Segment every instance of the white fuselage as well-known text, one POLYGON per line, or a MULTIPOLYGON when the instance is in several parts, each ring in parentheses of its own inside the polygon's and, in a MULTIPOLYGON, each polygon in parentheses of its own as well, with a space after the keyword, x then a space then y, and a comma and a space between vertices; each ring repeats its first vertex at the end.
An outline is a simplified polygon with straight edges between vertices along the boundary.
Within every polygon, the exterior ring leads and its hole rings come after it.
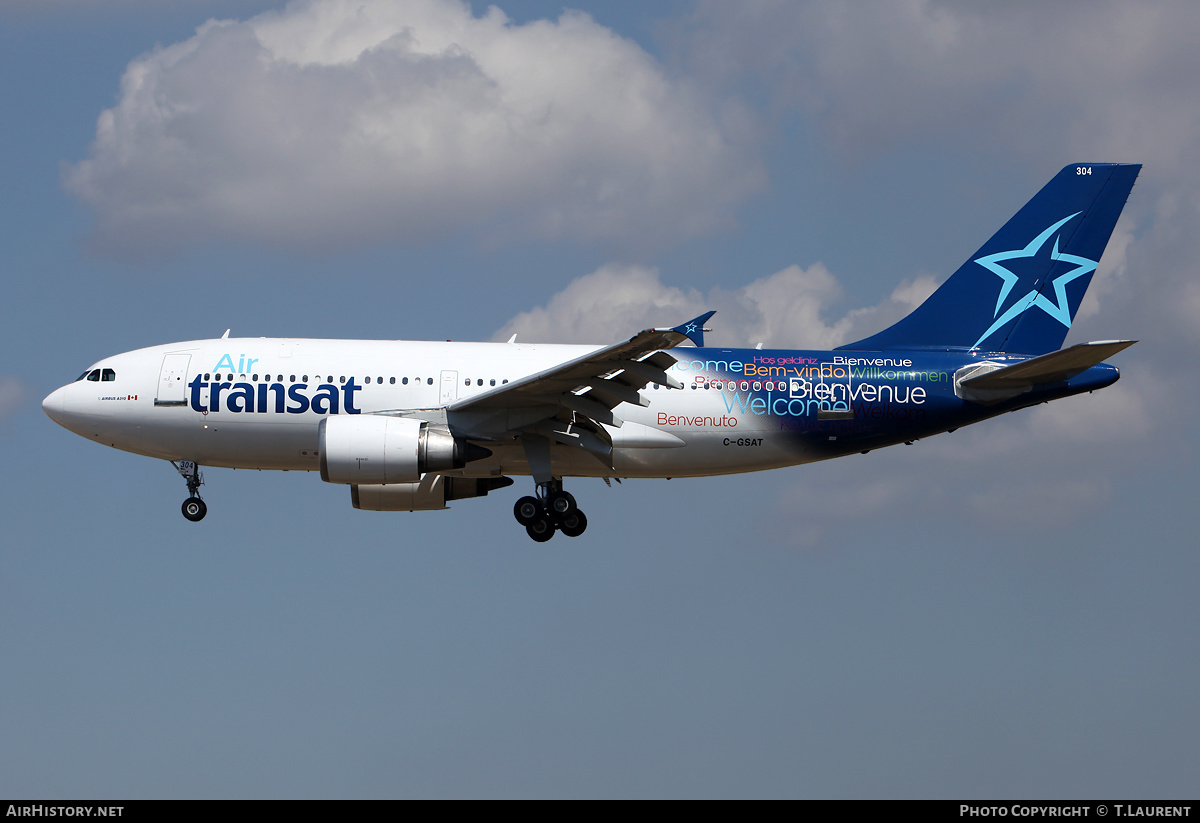
MULTIPOLYGON (((217 467, 287 470, 318 470, 318 425, 326 415, 438 409, 593 351, 595 346, 433 342, 237 338, 186 342, 152 347, 107 358, 88 371, 101 379, 80 379, 53 392, 42 405, 49 416, 70 430, 111 447, 153 457, 217 467)), ((779 467, 829 455, 802 455, 773 420, 733 409, 706 383, 691 382, 682 390, 652 384, 643 390, 648 407, 623 404, 616 409, 626 425, 608 428, 614 444, 611 467, 579 449, 554 448, 554 473, 565 476, 655 477, 713 475, 779 467)), ((524 451, 516 441, 487 443, 493 455, 452 473, 480 477, 529 473, 524 451)))

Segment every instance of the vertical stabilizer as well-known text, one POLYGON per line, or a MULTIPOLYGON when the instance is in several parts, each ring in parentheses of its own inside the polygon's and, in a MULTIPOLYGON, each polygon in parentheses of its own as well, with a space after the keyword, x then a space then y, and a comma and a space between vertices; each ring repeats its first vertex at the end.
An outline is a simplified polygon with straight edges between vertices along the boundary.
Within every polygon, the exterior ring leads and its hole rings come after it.
POLYGON ((1137 164, 1074 163, 1065 167, 917 309, 889 329, 839 348, 845 350, 930 349, 973 349, 1040 354, 1060 349, 1141 167, 1137 164))

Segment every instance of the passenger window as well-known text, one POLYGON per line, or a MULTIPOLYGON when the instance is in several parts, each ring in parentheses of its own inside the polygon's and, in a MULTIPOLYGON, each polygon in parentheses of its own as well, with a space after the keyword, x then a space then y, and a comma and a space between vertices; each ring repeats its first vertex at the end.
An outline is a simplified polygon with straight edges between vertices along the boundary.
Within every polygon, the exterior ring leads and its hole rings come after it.
POLYGON ((396 381, 396 377, 390 377, 389 379, 389 383, 393 385, 394 385, 396 381))
POLYGON ((470 378, 466 378, 468 379, 465 379, 464 384, 466 386, 470 386, 471 382, 470 378))
POLYGON ((100 379, 100 370, 96 369, 91 371, 87 376, 87 380, 93 382, 98 382, 100 379))
POLYGON ((346 377, 344 376, 340 376, 339 381, 339 382, 344 384, 346 381, 346 377))
POLYGON ((289 378, 289 382, 293 382, 293 384, 296 380, 296 379, 295 375, 290 375, 289 378))
MULTIPOLYGON (((402 384, 406 386, 409 382, 409 378, 405 377, 402 378, 402 384)), ((393 380, 394 382, 394 377, 393 380)))
POLYGON ((489 384, 491 386, 495 386, 496 384, 496 382, 494 378, 492 379, 490 379, 489 384))
POLYGON ((371 382, 371 378, 372 377, 369 376, 365 377, 365 382, 366 384, 370 384, 371 382))
POLYGON ((430 376, 430 378, 427 378, 427 384, 429 385, 433 385, 433 380, 430 376))
POLYGON ((483 379, 478 379, 477 381, 477 385, 480 386, 484 385, 483 384, 483 379))

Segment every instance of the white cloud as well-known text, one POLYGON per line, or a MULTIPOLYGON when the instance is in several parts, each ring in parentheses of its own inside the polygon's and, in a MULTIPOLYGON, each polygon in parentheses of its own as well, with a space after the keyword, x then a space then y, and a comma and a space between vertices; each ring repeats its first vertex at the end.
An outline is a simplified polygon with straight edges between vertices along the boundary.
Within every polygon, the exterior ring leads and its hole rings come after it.
POLYGON ((707 295, 663 284, 656 269, 642 266, 607 265, 575 280, 549 300, 546 305, 517 315, 496 333, 495 340, 506 339, 514 333, 527 342, 603 343, 648 327, 681 322, 712 308, 719 313, 709 324, 713 331, 705 340, 712 345, 751 346, 761 343, 768 348, 831 348, 871 334, 903 317, 936 288, 935 280, 923 276, 903 283, 881 305, 853 310, 831 323, 824 319, 842 295, 841 285, 822 263, 816 263, 805 269, 796 264, 733 291, 715 289, 707 295))
POLYGON ((525 343, 606 343, 648 327, 684 321, 704 312, 705 301, 699 292, 664 286, 654 268, 609 264, 592 273, 576 279, 549 300, 545 306, 534 308, 515 317, 496 333, 495 340, 506 339, 514 333, 525 343))
POLYGON ((1200 21, 1200 8, 1189 2, 1151 3, 966 4, 927 0, 899 0, 873 7, 869 15, 838 3, 761 1, 751 8, 702 1, 692 46, 696 70, 729 77, 752 72, 770 76, 778 104, 804 106, 839 149, 854 157, 917 137, 970 135, 970 139, 1038 155, 1074 150, 1086 153, 1063 160, 1137 160, 1148 151, 1176 164, 1195 149, 1200 123, 1195 78, 1200 71, 1200 55, 1192 45, 1200 21))
POLYGON ((763 171, 744 149, 746 131, 725 105, 713 107, 635 44, 577 12, 517 26, 494 6, 479 18, 460 0, 307 0, 243 21, 211 20, 184 42, 157 49, 128 64, 117 105, 101 114, 90 156, 65 171, 65 185, 95 211, 95 244, 131 254, 210 240, 238 240, 309 249, 398 240, 417 242, 467 228, 488 234, 661 245, 714 228, 729 219, 730 208, 763 183, 763 171))

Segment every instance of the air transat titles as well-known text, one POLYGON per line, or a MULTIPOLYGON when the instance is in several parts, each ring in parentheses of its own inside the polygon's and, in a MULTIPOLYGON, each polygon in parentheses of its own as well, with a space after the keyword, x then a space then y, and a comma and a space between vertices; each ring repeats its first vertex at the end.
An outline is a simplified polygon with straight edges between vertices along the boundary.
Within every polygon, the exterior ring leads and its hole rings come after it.
POLYGON ((301 414, 311 411, 318 414, 360 414, 361 410, 355 407, 354 393, 362 388, 352 377, 340 386, 329 383, 320 383, 311 397, 307 393, 308 383, 294 383, 287 385, 279 382, 265 383, 206 381, 198 374, 188 385, 190 390, 190 407, 195 411, 205 413, 221 411, 237 413, 252 413, 301 414), (206 398, 202 393, 208 389, 206 398))

